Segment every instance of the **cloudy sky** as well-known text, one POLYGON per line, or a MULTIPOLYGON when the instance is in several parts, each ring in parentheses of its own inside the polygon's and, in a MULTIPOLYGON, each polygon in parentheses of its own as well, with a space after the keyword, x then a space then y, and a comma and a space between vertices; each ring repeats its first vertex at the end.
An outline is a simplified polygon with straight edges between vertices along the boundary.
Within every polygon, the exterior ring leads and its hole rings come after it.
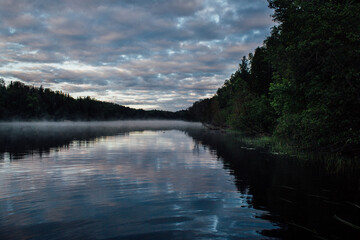
POLYGON ((77 0, 0 0, 0 75, 6 82, 18 80, 31 85, 48 87, 54 90, 62 90, 74 97, 87 96, 136 108, 170 110, 185 109, 199 99, 212 96, 223 83, 237 68, 240 59, 261 44, 274 24, 271 19, 271 13, 266 0, 77 0))

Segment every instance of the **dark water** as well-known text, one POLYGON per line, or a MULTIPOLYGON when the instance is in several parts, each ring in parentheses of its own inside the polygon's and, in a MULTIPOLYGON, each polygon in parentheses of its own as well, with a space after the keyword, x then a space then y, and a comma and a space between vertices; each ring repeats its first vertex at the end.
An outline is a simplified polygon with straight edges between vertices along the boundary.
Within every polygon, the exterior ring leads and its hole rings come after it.
POLYGON ((236 136, 203 129, 200 124, 158 121, 147 122, 137 121, 133 122, 92 123, 62 123, 0 124, 0 239, 278 239, 358 239, 360 235, 360 178, 358 170, 353 166, 338 166, 336 162, 306 162, 269 154, 264 151, 250 148, 236 140, 236 136))

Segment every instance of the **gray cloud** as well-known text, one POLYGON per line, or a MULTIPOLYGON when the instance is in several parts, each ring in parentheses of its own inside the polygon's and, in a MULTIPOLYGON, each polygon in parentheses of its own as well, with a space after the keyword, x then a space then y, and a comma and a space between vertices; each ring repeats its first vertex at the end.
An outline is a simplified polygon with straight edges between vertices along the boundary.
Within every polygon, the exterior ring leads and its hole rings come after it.
POLYGON ((201 98, 211 96, 236 69, 242 56, 246 55, 262 42, 273 24, 266 0, 141 0, 135 1, 87 0, 77 1, 69 0, 59 1, 1 0, 0 5, 0 76, 8 80, 20 80, 28 84, 41 85, 68 92, 74 96, 90 95, 96 98, 136 107, 154 108, 170 110, 177 110, 189 107, 191 103, 201 98))

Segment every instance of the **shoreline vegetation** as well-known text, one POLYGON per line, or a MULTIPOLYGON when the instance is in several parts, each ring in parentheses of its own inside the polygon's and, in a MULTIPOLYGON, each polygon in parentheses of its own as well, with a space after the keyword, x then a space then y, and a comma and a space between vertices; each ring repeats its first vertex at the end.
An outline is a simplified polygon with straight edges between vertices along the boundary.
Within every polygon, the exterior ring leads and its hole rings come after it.
POLYGON ((335 153, 323 151, 313 151, 306 149, 299 149, 297 145, 292 145, 287 141, 272 135, 250 135, 240 131, 228 128, 220 128, 204 123, 202 125, 212 131, 217 131, 221 134, 227 134, 232 135, 234 141, 239 143, 239 146, 248 150, 253 150, 262 151, 280 157, 285 157, 286 159, 293 158, 297 160, 297 164, 311 165, 325 170, 329 173, 337 174, 341 172, 345 172, 350 170, 355 171, 360 170, 360 166, 359 155, 347 155, 340 152, 335 153))

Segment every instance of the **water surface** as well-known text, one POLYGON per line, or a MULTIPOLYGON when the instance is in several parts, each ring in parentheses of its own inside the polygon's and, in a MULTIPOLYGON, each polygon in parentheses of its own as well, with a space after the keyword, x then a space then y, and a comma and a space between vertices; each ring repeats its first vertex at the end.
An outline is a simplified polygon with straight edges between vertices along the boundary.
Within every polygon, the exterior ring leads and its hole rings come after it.
POLYGON ((261 230, 278 228, 272 223, 259 217, 267 212, 253 208, 251 203, 253 197, 248 190, 239 192, 235 184, 234 177, 218 158, 215 152, 191 138, 185 131, 198 131, 202 129, 199 124, 187 124, 170 127, 164 123, 154 126, 152 130, 143 130, 144 126, 134 125, 131 129, 114 125, 104 127, 99 124, 85 125, 64 123, 55 125, 50 124, 24 124, 12 125, 13 129, 7 128, 3 137, 7 143, 2 145, 3 151, 0 166, 0 237, 11 239, 192 239, 220 239, 259 238, 261 230))
POLYGON ((121 122, 67 123, 0 123, 0 239, 278 239, 309 239, 313 238, 334 239, 357 239, 360 213, 359 172, 354 168, 345 168, 340 171, 321 162, 311 163, 269 154, 262 150, 255 150, 238 141, 236 136, 206 129, 199 124, 174 121, 125 121, 121 122))

